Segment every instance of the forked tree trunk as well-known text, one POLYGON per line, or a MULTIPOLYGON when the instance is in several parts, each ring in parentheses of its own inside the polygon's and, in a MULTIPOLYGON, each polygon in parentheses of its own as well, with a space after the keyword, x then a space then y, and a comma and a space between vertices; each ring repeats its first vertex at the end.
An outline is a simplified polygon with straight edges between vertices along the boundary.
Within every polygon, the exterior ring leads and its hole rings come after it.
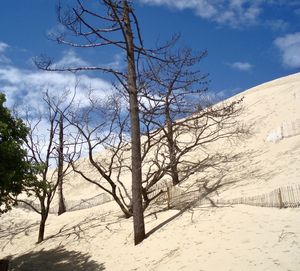
POLYGON ((133 216, 132 212, 133 211, 127 208, 126 207, 116 195, 115 193, 113 196, 113 197, 115 201, 118 205, 122 211, 125 217, 125 218, 129 218, 133 216))
POLYGON ((134 235, 134 240, 135 246, 141 242, 145 239, 145 231, 143 210, 142 193, 142 170, 140 132, 138 97, 136 79, 137 79, 136 72, 133 37, 129 14, 130 12, 129 7, 127 1, 124 1, 124 26, 126 39, 127 49, 128 75, 128 86, 130 109, 131 135, 132 163, 132 203, 133 213, 134 235))
POLYGON ((59 122, 59 140, 58 159, 58 215, 60 215, 66 212, 66 208, 64 200, 63 191, 63 180, 64 178, 63 173, 64 159, 63 155, 64 147, 64 133, 63 118, 63 114, 61 114, 59 122))

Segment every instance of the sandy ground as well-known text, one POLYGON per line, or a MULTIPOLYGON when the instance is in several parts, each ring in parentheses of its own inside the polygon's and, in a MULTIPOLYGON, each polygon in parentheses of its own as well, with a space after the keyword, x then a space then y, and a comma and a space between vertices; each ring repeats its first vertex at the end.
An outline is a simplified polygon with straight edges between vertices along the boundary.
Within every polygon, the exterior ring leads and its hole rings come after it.
MULTIPOLYGON (((46 240, 42 243, 35 246, 38 217, 32 213, 16 210, 2 218, 0 239, 1 241, 1 257, 10 255, 15 257, 12 261, 12 270, 130 270, 229 270, 291 270, 296 271, 300 269, 300 209, 286 209, 282 210, 247 206, 224 207, 220 208, 204 207, 197 207, 173 219, 150 235, 143 243, 135 247, 132 244, 132 221, 119 218, 119 214, 111 203, 89 209, 65 214, 59 217, 52 215, 49 219, 46 232, 46 240)), ((179 213, 176 209, 146 217, 146 227, 148 232, 179 213)))
MULTIPOLYGON (((296 271, 300 270, 300 209, 276 209, 245 206, 225 206, 218 208, 199 206, 180 214, 178 210, 172 210, 151 214, 151 209, 146 212, 146 227, 149 237, 141 244, 134 248, 132 238, 132 219, 124 220, 114 202, 92 208, 68 213, 59 217, 50 214, 46 228, 45 241, 36 246, 39 216, 33 212, 16 209, 0 217, 0 258, 12 257, 11 270, 41 271, 46 270, 160 270, 203 270, 207 271, 222 270, 291 270, 296 271)), ((228 150, 233 153, 243 152, 238 162, 232 164, 226 176, 227 180, 236 180, 233 186, 221 191, 220 197, 227 198, 261 194, 282 186, 300 183, 300 127, 297 123, 300 118, 300 73, 270 82, 241 93, 237 97, 244 97, 244 111, 240 119, 253 126, 252 134, 245 142, 228 145, 220 144, 212 145, 211 150, 228 150)), ((101 193, 95 187, 72 177, 73 182, 68 184, 65 189, 67 197, 73 200, 83 197, 95 195, 101 193)))

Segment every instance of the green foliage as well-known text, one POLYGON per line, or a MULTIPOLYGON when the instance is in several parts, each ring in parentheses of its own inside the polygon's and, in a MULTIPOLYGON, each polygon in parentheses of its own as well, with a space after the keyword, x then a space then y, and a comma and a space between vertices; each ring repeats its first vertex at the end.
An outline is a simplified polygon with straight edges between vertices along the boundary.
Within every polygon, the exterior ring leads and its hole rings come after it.
POLYGON ((0 213, 5 211, 10 208, 13 202, 8 196, 16 196, 22 192, 25 180, 34 179, 30 162, 26 158, 26 150, 22 147, 28 133, 28 129, 24 124, 21 119, 16 118, 11 114, 10 110, 5 107, 4 104, 6 100, 4 94, 0 93, 0 213))

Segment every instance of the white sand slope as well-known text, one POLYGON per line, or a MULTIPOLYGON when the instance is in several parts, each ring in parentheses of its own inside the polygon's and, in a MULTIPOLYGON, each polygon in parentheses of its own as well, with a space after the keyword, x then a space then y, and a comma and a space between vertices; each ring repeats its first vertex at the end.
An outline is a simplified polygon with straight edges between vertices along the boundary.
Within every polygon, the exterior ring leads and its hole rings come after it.
POLYGON ((244 165, 245 171, 241 173, 247 176, 247 186, 241 188, 230 192, 232 196, 245 195, 252 195, 260 191, 260 193, 291 184, 300 183, 300 78, 300 73, 298 73, 266 83, 248 90, 235 97, 244 97, 244 103, 245 109, 241 117, 244 122, 249 124, 253 124, 253 135, 241 145, 235 146, 233 151, 239 151, 243 150, 249 154, 245 161, 248 160, 244 165))
MULTIPOLYGON (((238 118, 239 121, 247 126, 251 126, 251 136, 244 141, 236 142, 221 141, 210 144, 206 147, 213 153, 218 152, 231 154, 240 153, 240 159, 223 167, 227 172, 223 182, 235 182, 235 185, 224 191, 220 196, 227 198, 256 195, 258 190, 262 193, 271 191, 279 187, 297 183, 300 183, 300 163, 298 157, 300 157, 300 73, 275 80, 250 89, 230 99, 239 99, 243 97, 243 112, 238 118)), ((64 189, 67 199, 74 205, 78 205, 78 188, 80 188, 81 198, 88 200, 92 203, 103 198, 106 198, 101 189, 88 183, 77 175, 70 175, 67 181, 64 189)), ((122 180, 126 186, 130 188, 131 177, 128 171, 122 175, 122 180)), ((94 169, 88 166, 88 159, 84 159, 80 162, 82 168, 86 171, 94 169)), ((192 176, 191 180, 195 181, 207 175, 207 171, 206 173, 192 176)), ((95 180, 100 180, 99 174, 91 172, 90 176, 96 176, 95 180)), ((212 179, 219 177, 213 175, 212 179)), ((57 207, 56 202, 53 207, 57 207)))
MULTIPOLYGON (((120 218, 121 213, 114 203, 110 202, 93 208, 67 213, 59 217, 50 214, 46 229, 46 240, 36 246, 39 216, 33 212, 16 209, 0 218, 0 259, 8 256, 12 257, 11 270, 63 270, 163 270, 203 270, 207 271, 222 270, 227 271, 232 270, 287 270, 296 271, 300 270, 300 209, 280 209, 255 207, 240 205, 215 208, 208 206, 197 207, 182 214, 176 209, 162 212, 152 215, 153 208, 148 210, 146 215, 146 231, 152 234, 141 244, 135 247, 132 243, 132 220, 120 218)), ((240 118, 246 123, 253 125, 252 135, 242 143, 230 145, 218 144, 209 148, 213 150, 225 150, 233 153, 244 152, 243 156, 233 165, 226 178, 236 180, 235 184, 221 192, 220 197, 231 198, 247 195, 257 195, 282 186, 300 184, 300 129, 299 125, 300 113, 300 73, 272 81, 243 92, 234 98, 244 97, 244 110, 240 118)), ((74 200, 79 197, 92 196, 102 191, 95 191, 95 187, 77 179, 66 188, 67 194, 74 200)))

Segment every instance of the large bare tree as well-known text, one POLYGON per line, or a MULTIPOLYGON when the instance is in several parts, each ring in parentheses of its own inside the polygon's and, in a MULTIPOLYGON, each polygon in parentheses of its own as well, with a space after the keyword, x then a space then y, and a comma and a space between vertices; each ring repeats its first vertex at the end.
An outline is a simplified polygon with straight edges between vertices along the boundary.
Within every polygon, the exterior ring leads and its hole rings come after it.
MULTIPOLYGON (((77 0, 74 8, 64 9, 58 6, 58 17, 66 32, 52 36, 58 43, 75 48, 110 49, 125 56, 127 68, 119 69, 112 65, 84 66, 60 66, 49 59, 37 59, 36 63, 38 67, 47 71, 64 71, 79 72, 94 71, 112 75, 116 80, 114 84, 119 91, 127 97, 130 123, 131 173, 132 178, 131 195, 127 196, 131 201, 131 205, 126 206, 125 200, 114 198, 117 202, 127 217, 126 211, 132 211, 134 226, 134 242, 138 245, 145 237, 145 231, 143 211, 153 198, 150 193, 153 186, 167 174, 171 175, 174 184, 178 184, 203 167, 208 158, 204 158, 196 161, 188 160, 187 156, 207 143, 228 136, 239 134, 239 130, 228 132, 228 128, 232 125, 232 119, 238 112, 238 101, 222 106, 211 107, 206 105, 191 103, 201 91, 196 85, 204 81, 205 76, 192 69, 204 55, 193 56, 190 50, 181 51, 176 54, 168 54, 171 46, 176 38, 162 47, 151 50, 144 46, 137 18, 131 3, 125 0, 100 0, 98 8, 92 3, 77 0), (189 133, 193 140, 185 141, 184 137, 189 133), (142 166, 146 169, 142 175, 142 166)), ((90 161, 97 170, 107 181, 112 189, 108 194, 114 190, 115 182, 110 183, 111 179, 105 177, 106 171, 90 159, 90 161)), ((85 135, 81 132, 81 136, 91 138, 90 131, 85 135)), ((114 158, 114 164, 121 151, 122 147, 114 158)), ((98 124, 100 129, 103 122, 99 119, 98 124)), ((100 140, 99 144, 106 143, 100 140)), ((77 129, 83 128, 78 125, 77 129)), ((118 165, 119 169, 124 166, 118 165)))
POLYGON ((127 67, 124 71, 120 70, 108 65, 96 66, 81 66, 77 67, 57 66, 53 65, 51 60, 43 58, 36 61, 37 66, 42 69, 50 71, 98 71, 113 75, 121 87, 126 91, 129 98, 130 125, 131 139, 132 179, 132 203, 134 227, 134 240, 135 244, 140 243, 145 237, 145 232, 143 212, 142 185, 142 166, 141 153, 140 128, 137 76, 137 67, 142 56, 147 56, 147 58, 157 58, 154 52, 146 49, 143 43, 136 15, 130 2, 125 0, 120 1, 112 0, 101 0, 99 5, 96 9, 93 3, 89 3, 77 0, 77 6, 66 10, 59 6, 58 9, 58 17, 60 22, 70 34, 71 31, 73 39, 63 33, 54 37, 58 43, 70 46, 76 48, 106 48, 111 47, 125 55, 127 67))

